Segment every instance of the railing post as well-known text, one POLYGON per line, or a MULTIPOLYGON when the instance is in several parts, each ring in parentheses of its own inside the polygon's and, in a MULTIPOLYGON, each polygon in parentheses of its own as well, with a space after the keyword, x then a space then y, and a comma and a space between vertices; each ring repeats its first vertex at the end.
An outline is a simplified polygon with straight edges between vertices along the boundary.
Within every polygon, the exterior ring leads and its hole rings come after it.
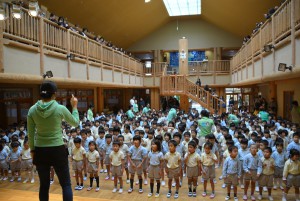
POLYGON ((4 60, 3 54, 4 56, 3 51, 3 23, 5 22, 1 21, 0 22, 0 73, 4 73, 4 63, 3 58, 4 60))
POLYGON ((296 49, 295 36, 296 38, 295 33, 295 0, 291 0, 291 6, 290 4, 291 10, 291 38, 292 54, 292 60, 291 65, 294 66, 295 66, 296 62, 296 49))
POLYGON ((40 75, 43 75, 44 73, 44 21, 42 17, 40 17, 39 20, 39 28, 40 30, 39 35, 40 53, 40 75))
POLYGON ((213 60, 213 83, 216 84, 216 62, 217 64, 216 60, 213 60))
MULTIPOLYGON (((70 55, 71 52, 70 49, 71 42, 70 39, 71 41, 70 36, 70 31, 68 28, 67 33, 67 55, 70 55)), ((68 70, 67 68, 68 74, 68 78, 71 78, 71 62, 69 57, 68 59, 68 64, 67 66, 68 70)))
POLYGON ((89 40, 87 37, 85 41, 86 41, 86 53, 85 51, 86 55, 86 71, 87 75, 86 73, 87 77, 87 80, 89 80, 89 40))
MULTIPOLYGON (((112 49, 112 56, 113 54, 112 59, 112 68, 113 66, 112 71, 112 82, 116 81, 114 80, 114 76, 115 62, 115 50, 112 49)), ((130 83, 130 75, 129 77, 129 85, 130 83)))

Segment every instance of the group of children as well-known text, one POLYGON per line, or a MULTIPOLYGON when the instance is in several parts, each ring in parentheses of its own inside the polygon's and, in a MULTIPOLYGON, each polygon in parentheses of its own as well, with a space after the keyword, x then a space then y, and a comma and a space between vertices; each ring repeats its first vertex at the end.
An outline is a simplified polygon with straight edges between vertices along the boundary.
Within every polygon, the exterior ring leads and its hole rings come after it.
MULTIPOLYGON (((105 180, 113 180, 113 193, 123 193, 123 176, 126 176, 126 181, 129 185, 128 193, 132 193, 136 174, 137 176, 138 192, 143 194, 143 187, 150 179, 150 191, 147 197, 160 197, 160 187, 165 185, 165 175, 168 179, 167 186, 168 187, 167 198, 174 197, 175 199, 179 197, 179 190, 182 185, 183 177, 187 177, 188 197, 197 197, 197 187, 203 182, 203 198, 208 195, 208 182, 210 186, 210 198, 215 198, 216 168, 222 167, 222 173, 219 179, 224 181, 222 187, 227 189, 226 201, 230 199, 232 189, 234 201, 238 200, 237 190, 239 185, 244 191, 243 200, 247 200, 250 187, 250 200, 256 200, 254 193, 258 191, 257 199, 262 200, 263 191, 267 191, 269 201, 273 200, 272 189, 276 190, 279 188, 283 190, 282 200, 285 201, 290 188, 295 187, 295 200, 299 201, 300 173, 299 154, 300 148, 299 139, 300 133, 297 129, 297 125, 293 125, 289 128, 280 120, 271 119, 267 122, 260 119, 244 115, 239 118, 240 124, 228 123, 225 119, 215 118, 215 125, 211 128, 211 133, 205 136, 206 140, 204 144, 200 146, 198 133, 200 132, 197 120, 192 114, 186 115, 178 113, 176 118, 170 121, 161 113, 151 111, 135 119, 130 119, 121 114, 121 122, 114 116, 99 119, 94 122, 81 122, 80 127, 70 129, 66 124, 62 124, 64 142, 69 152, 76 183, 75 190, 82 190, 88 173, 90 181, 86 191, 91 191, 93 187, 93 182, 96 181, 95 191, 99 192, 100 188, 99 173, 107 173, 105 180), (156 192, 153 191, 156 183, 156 192), (174 186, 175 193, 171 192, 174 186), (201 176, 201 180, 197 179, 201 176)), ((6 138, 8 134, 2 131, 0 147, 0 163, 1 175, 0 180, 8 180, 8 169, 13 173, 10 181, 14 181, 16 176, 21 181, 21 170, 25 170, 26 176, 24 183, 30 181, 34 183, 33 168, 28 141, 23 135, 25 131, 19 132, 19 136, 11 135, 9 146, 6 138)))

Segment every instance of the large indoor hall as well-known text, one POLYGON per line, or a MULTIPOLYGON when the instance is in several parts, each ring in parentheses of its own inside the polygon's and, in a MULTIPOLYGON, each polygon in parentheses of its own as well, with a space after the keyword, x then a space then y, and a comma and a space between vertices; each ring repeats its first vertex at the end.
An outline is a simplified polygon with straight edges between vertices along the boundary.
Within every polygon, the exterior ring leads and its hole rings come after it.
POLYGON ((300 0, 45 0, 0 0, 0 201, 68 201, 175 200, 190 201, 194 200, 271 201, 300 201, 300 0))

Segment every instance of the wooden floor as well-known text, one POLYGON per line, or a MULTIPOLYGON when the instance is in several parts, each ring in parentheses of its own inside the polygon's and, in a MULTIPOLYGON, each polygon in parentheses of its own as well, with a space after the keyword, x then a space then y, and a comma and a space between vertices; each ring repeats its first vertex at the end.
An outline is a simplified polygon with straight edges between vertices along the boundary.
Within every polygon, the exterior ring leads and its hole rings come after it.
MULTIPOLYGON (((124 184, 124 190, 123 194, 113 193, 111 192, 113 188, 113 181, 104 181, 105 174, 100 174, 100 191, 98 192, 92 191, 88 192, 85 187, 82 191, 73 191, 74 195, 74 201, 92 201, 96 200, 96 197, 98 201, 115 200, 120 200, 141 201, 141 199, 154 200, 171 200, 166 198, 167 188, 166 186, 161 188, 160 198, 148 198, 147 195, 149 191, 149 185, 143 185, 144 193, 140 195, 137 191, 139 186, 134 185, 134 192, 130 194, 127 193, 127 189, 129 188, 129 184, 124 184)), ((39 184, 37 174, 36 177, 36 182, 33 184, 25 184, 16 182, 2 181, 0 183, 0 201, 4 200, 7 201, 37 201, 38 199, 39 184)), ((179 192, 179 199, 177 199, 181 201, 194 200, 212 200, 208 197, 204 198, 201 195, 203 190, 203 186, 204 185, 200 184, 197 190, 198 195, 197 198, 189 198, 187 195, 187 180, 188 179, 184 178, 183 185, 179 192)), ((62 200, 61 189, 59 184, 57 178, 55 178, 55 182, 50 188, 50 201, 58 201, 62 200)), ((216 196, 213 200, 219 201, 224 200, 226 194, 226 190, 221 187, 223 181, 217 179, 216 190, 216 196)), ((273 190, 273 197, 275 201, 281 201, 282 191, 280 190, 273 190)), ((243 189, 238 188, 238 196, 240 201, 242 200, 243 193, 243 189)), ((294 190, 291 190, 291 193, 288 198, 289 201, 295 201, 293 194, 294 190)), ((263 200, 267 200, 267 194, 265 191, 263 194, 263 200)), ((221 171, 220 169, 216 169, 217 176, 219 176, 221 171)), ((87 186, 89 185, 89 181, 86 181, 84 185, 87 186)), ((75 179, 73 176, 72 179, 73 184, 75 183, 75 179)), ((208 189, 208 193, 210 193, 210 186, 208 189)), ((173 200, 175 198, 170 198, 173 200)), ((255 195, 257 196, 257 192, 255 195)))

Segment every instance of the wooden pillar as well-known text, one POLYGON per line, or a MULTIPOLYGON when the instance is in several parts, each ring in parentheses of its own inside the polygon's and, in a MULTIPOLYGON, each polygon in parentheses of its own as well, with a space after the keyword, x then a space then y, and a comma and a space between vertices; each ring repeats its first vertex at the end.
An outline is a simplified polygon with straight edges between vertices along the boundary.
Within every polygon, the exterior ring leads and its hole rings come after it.
POLYGON ((189 104, 189 100, 187 95, 180 95, 180 109, 185 111, 186 114, 189 110, 190 105, 189 104))
POLYGON ((97 99, 95 105, 97 105, 97 107, 96 111, 101 112, 103 111, 104 107, 104 95, 103 88, 99 87, 98 87, 96 91, 97 91, 97 99))
POLYGON ((0 21, 0 73, 4 73, 4 64, 3 49, 3 21, 0 21))
MULTIPOLYGON (((40 28, 39 34, 40 50, 40 75, 43 75, 44 73, 44 21, 42 17, 40 18, 39 19, 39 30, 40 28)), ((2 31, 2 28, 1 29, 2 31)))
POLYGON ((179 74, 182 75, 188 75, 188 40, 185 38, 181 38, 183 39, 179 39, 179 56, 180 54, 179 63, 179 74))
POLYGON ((267 101, 271 101, 272 98, 275 98, 276 101, 277 97, 277 84, 276 86, 275 82, 270 82, 269 85, 269 100, 267 101))
POLYGON ((153 108, 157 110, 161 109, 160 108, 160 93, 158 88, 152 88, 150 92, 150 106, 153 110, 153 108))

